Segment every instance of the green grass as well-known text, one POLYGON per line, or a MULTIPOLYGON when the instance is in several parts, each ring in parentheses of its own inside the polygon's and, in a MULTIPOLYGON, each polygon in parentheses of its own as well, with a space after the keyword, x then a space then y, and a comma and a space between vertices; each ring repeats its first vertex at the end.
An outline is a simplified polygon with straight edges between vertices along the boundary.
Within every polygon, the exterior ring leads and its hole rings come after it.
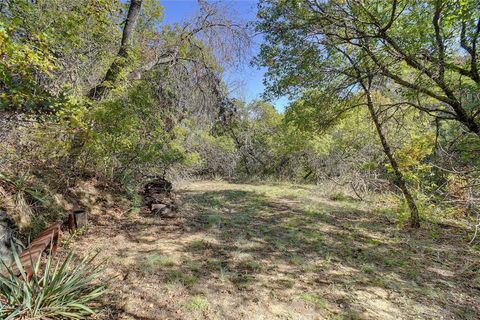
POLYGON ((300 296, 300 299, 308 303, 313 305, 317 308, 326 309, 327 307, 327 302, 323 297, 316 293, 305 293, 300 296))
POLYGON ((198 295, 196 295, 187 300, 185 304, 185 308, 189 311, 203 311, 207 310, 209 306, 209 302, 208 301, 205 297, 198 295))
POLYGON ((210 227, 216 227, 220 225, 222 221, 222 217, 218 215, 207 215, 206 218, 207 225, 210 227))
POLYGON ((209 242, 203 239, 197 239, 199 240, 195 240, 190 243, 190 247, 194 250, 206 250, 210 248, 212 248, 212 243, 209 242))
POLYGON ((175 270, 169 272, 166 277, 166 282, 169 283, 179 283, 187 287, 190 287, 194 285, 198 282, 198 278, 194 275, 189 274, 179 270, 175 270))
POLYGON ((290 263, 294 265, 299 266, 305 264, 305 259, 303 257, 296 255, 295 255, 290 258, 290 263))
MULTIPOLYGON (((355 283, 403 294, 412 293, 414 289, 401 286, 403 282, 426 281, 424 272, 427 262, 416 258, 421 254, 404 245, 405 230, 393 221, 403 219, 396 204, 390 213, 395 214, 395 219, 385 218, 385 212, 376 212, 377 203, 356 200, 342 194, 334 195, 328 199, 324 191, 306 187, 295 189, 288 185, 237 185, 225 183, 204 188, 200 187, 187 196, 195 200, 193 209, 200 219, 191 222, 192 228, 202 237, 211 241, 195 240, 188 247, 191 251, 192 259, 197 262, 196 267, 187 266, 187 272, 198 277, 200 283, 194 289, 202 288, 203 280, 219 279, 223 286, 233 285, 237 290, 244 290, 254 294, 258 288, 267 288, 276 294, 296 295, 288 298, 298 299, 323 311, 328 319, 334 313, 341 318, 362 319, 348 309, 333 313, 333 304, 328 292, 342 289, 357 290, 355 283), (339 288, 330 288, 326 283, 340 283, 339 288), (295 288, 306 293, 299 295, 290 289, 295 288), (399 281, 391 280, 390 275, 399 281)), ((438 252, 437 244, 444 240, 442 227, 422 229, 423 233, 413 234, 411 243, 423 244, 422 253, 429 257, 438 252)), ((437 292, 447 289, 434 286, 432 291, 437 292)), ((415 290, 414 295, 422 296, 415 290)))
POLYGON ((140 261, 139 266, 142 272, 149 274, 153 274, 163 268, 169 268, 174 266, 178 263, 174 257, 166 255, 163 255, 157 252, 143 256, 140 261))
POLYGON ((362 265, 361 271, 366 274, 374 274, 376 270, 375 266, 367 264, 363 266, 362 265))

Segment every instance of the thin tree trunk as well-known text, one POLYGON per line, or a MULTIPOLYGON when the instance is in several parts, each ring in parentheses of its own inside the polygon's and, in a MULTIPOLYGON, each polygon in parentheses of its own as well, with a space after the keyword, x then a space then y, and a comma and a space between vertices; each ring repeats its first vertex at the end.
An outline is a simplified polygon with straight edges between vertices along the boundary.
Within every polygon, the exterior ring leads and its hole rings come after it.
MULTIPOLYGON (((142 0, 131 0, 122 34, 121 44, 116 57, 107 71, 103 80, 89 91, 88 95, 91 99, 98 100, 102 99, 116 82, 119 75, 128 63, 129 48, 131 44, 134 32, 141 10, 142 0)), ((80 156, 86 141, 87 134, 87 130, 79 128, 73 135, 68 158, 66 163, 67 167, 74 168, 76 162, 80 156)))
POLYGON ((419 212, 413 197, 407 187, 406 182, 402 173, 387 141, 377 115, 375 111, 373 101, 369 91, 367 91, 367 103, 372 119, 374 123, 384 151, 394 171, 399 188, 401 189, 410 211, 411 216, 410 219, 411 227, 416 228, 420 228, 420 221, 419 212))
POLYGON ((142 0, 131 0, 124 28, 123 29, 121 44, 119 50, 115 59, 110 66, 106 73, 106 74, 101 83, 100 83, 90 90, 88 96, 93 99, 99 100, 108 92, 112 85, 114 85, 119 75, 128 63, 129 53, 129 48, 131 44, 134 32, 141 10, 142 0))

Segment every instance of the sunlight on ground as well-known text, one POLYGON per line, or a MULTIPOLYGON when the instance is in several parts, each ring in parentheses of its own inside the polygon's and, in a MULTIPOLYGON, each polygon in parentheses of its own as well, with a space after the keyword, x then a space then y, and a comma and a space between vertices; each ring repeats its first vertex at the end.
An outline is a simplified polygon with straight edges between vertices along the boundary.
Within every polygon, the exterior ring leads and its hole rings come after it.
POLYGON ((109 260, 108 269, 110 276, 120 279, 112 284, 110 308, 105 311, 105 318, 134 319, 401 319, 449 318, 477 319, 480 314, 477 298, 479 287, 473 280, 478 279, 478 252, 468 248, 464 239, 464 230, 449 229, 445 236, 441 232, 434 238, 425 230, 409 231, 379 214, 368 213, 366 204, 342 197, 324 195, 315 187, 280 184, 264 185, 231 184, 223 182, 199 182, 191 184, 179 191, 181 202, 181 219, 161 219, 155 216, 119 217, 98 216, 99 221, 106 218, 115 230, 101 231, 92 230, 76 245, 80 247, 95 235, 105 234, 95 240, 95 246, 108 251, 101 254, 116 257, 109 260))

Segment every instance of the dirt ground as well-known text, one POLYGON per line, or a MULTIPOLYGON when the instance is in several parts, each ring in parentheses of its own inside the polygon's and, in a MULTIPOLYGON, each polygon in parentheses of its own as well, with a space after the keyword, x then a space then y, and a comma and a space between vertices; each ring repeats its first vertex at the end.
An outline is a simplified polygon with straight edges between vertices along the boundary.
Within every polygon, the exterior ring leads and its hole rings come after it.
POLYGON ((396 222, 394 218, 368 209, 367 205, 345 198, 334 200, 321 194, 317 187, 275 184, 263 185, 231 184, 224 182, 195 182, 179 190, 180 218, 170 219, 128 213, 111 198, 98 196, 95 190, 85 191, 84 200, 92 209, 91 227, 69 245, 81 254, 100 249, 100 259, 105 259, 105 279, 110 282, 110 292, 104 299, 105 306, 98 319, 383 319, 480 319, 480 245, 467 245, 472 232, 454 224, 425 224, 421 230, 413 231, 396 222))

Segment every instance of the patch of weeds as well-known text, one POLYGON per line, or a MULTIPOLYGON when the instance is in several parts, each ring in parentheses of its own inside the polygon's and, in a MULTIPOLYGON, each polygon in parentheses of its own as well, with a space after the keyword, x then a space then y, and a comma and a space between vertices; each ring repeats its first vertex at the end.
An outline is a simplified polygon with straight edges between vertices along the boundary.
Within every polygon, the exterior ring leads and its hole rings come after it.
POLYGON ((294 229, 294 230, 299 227, 302 223, 303 221, 298 217, 290 217, 285 224, 285 227, 289 229, 294 229))
POLYGON ((364 243, 372 246, 378 246, 382 244, 382 242, 376 239, 372 238, 366 238, 364 241, 366 242, 364 243))
POLYGON ((295 200, 299 199, 299 196, 294 194, 287 194, 282 197, 288 200, 295 200))
POLYGON ((375 273, 376 269, 375 266, 374 266, 370 264, 367 264, 362 266, 361 271, 362 272, 366 274, 371 274, 375 273))
POLYGON ((418 280, 419 276, 417 269, 413 268, 409 268, 411 269, 408 269, 407 274, 408 277, 413 280, 416 281, 418 280))
POLYGON ((368 256, 368 252, 366 252, 361 248, 343 247, 341 250, 341 255, 346 258, 356 259, 355 260, 366 258, 364 257, 368 256))
POLYGON ((248 274, 236 274, 231 277, 231 282, 238 288, 236 289, 243 290, 248 289, 250 285, 254 283, 256 281, 256 277, 254 275, 248 274))
POLYGON ((217 270, 221 269, 225 267, 226 263, 223 259, 215 258, 208 258, 204 267, 205 268, 211 271, 217 270))
POLYGON ((301 232, 302 237, 306 240, 310 242, 316 243, 320 243, 324 242, 324 236, 322 232, 315 230, 305 230, 301 232))
POLYGON ((339 261, 339 260, 337 256, 334 252, 328 251, 325 254, 325 262, 328 264, 330 264, 334 262, 339 261))
POLYGON ((196 195, 193 197, 196 202, 201 205, 207 207, 211 209, 217 209, 221 207, 224 202, 224 198, 215 194, 198 194, 200 195, 196 195))
POLYGON ((314 264, 306 264, 301 267, 300 271, 304 273, 311 273, 321 271, 322 266, 318 266, 314 264))
POLYGON ((409 220, 410 216, 410 212, 408 206, 405 201, 401 201, 401 202, 396 213, 396 217, 399 225, 405 225, 409 220))
POLYGON ((196 273, 200 272, 204 268, 203 264, 199 261, 188 261, 188 262, 184 264, 189 270, 196 273))
POLYGON ((395 258, 385 257, 383 261, 384 264, 389 267, 401 267, 403 268, 408 267, 408 262, 404 260, 395 258))
POLYGON ((441 230, 440 228, 433 227, 433 228, 429 230, 430 236, 433 240, 437 240, 441 238, 442 235, 441 230))
POLYGON ((181 289, 182 285, 178 283, 165 283, 163 286, 164 289, 168 291, 174 292, 178 292, 181 289))
POLYGON ((305 209, 303 212, 304 215, 311 217, 320 217, 325 215, 325 211, 312 209, 305 209))
POLYGON ((220 225, 222 221, 222 217, 218 215, 207 215, 206 218, 206 222, 208 227, 216 227, 220 225))
POLYGON ((185 286, 192 286, 198 282, 198 278, 194 275, 188 274, 183 271, 176 270, 168 273, 166 277, 166 282, 169 283, 179 283, 185 286))
POLYGON ((351 202, 356 201, 358 200, 349 195, 339 192, 334 192, 336 193, 333 193, 328 196, 329 200, 334 201, 347 202, 351 202))
POLYGON ((283 239, 275 238, 265 238, 266 240, 270 242, 270 243, 274 248, 276 250, 281 251, 285 251, 287 247, 287 243, 283 239))
POLYGON ((206 250, 212 247, 212 244, 209 242, 205 240, 201 239, 197 240, 195 240, 191 242, 190 247, 194 250, 206 250))
POLYGON ((185 308, 190 311, 204 311, 209 308, 209 303, 207 299, 205 297, 198 295, 196 295, 187 300, 185 304, 185 308))
POLYGON ((130 201, 130 208, 128 212, 128 216, 130 217, 134 217, 140 213, 141 208, 143 204, 143 197, 137 193, 129 189, 127 192, 128 197, 130 201))
POLYGON ((296 282, 290 279, 279 279, 274 281, 277 283, 278 283, 278 285, 284 289, 290 289, 294 287, 295 283, 296 282))
POLYGON ((245 228, 246 225, 251 222, 252 216, 251 214, 243 213, 239 213, 232 217, 231 221, 231 225, 236 226, 241 228, 245 228))
POLYGON ((376 279, 372 279, 371 284, 378 287, 388 289, 390 288, 388 284, 384 279, 380 278, 374 278, 376 279))
POLYGON ((229 268, 220 267, 219 272, 219 279, 223 282, 224 282, 228 279, 229 279, 231 273, 230 272, 228 269, 229 268))
POLYGON ((270 227, 267 225, 261 224, 263 225, 259 225, 258 228, 262 234, 268 234, 266 233, 270 232, 270 227))
POLYGON ((238 269, 248 273, 257 273, 263 270, 263 268, 264 268, 262 264, 256 261, 246 260, 248 261, 241 261, 237 266, 238 269))
POLYGON ((366 318, 361 315, 360 314, 360 313, 354 310, 350 309, 349 309, 342 314, 335 317, 334 320, 366 320, 366 318))
POLYGON ((438 297, 438 295, 431 289, 427 287, 421 287, 420 290, 422 296, 427 297, 431 299, 437 299, 438 297))
POLYGON ((139 265, 141 269, 144 273, 150 274, 154 273, 160 269, 164 267, 172 267, 176 265, 176 260, 172 257, 163 255, 157 252, 150 254, 146 255, 141 258, 139 265))
POLYGON ((478 289, 480 289, 480 276, 478 277, 476 277, 472 282, 473 286, 478 289))
POLYGON ((313 305, 318 308, 325 309, 327 308, 327 302, 323 297, 318 294, 314 293, 305 293, 300 296, 300 299, 304 301, 313 305))
POLYGON ((290 262, 291 264, 299 266, 300 265, 304 264, 305 262, 304 258, 300 256, 294 256, 290 257, 290 262))
POLYGON ((61 239, 61 246, 65 248, 70 248, 71 244, 75 242, 75 240, 85 233, 86 229, 85 227, 81 227, 74 230, 73 233, 70 234, 68 238, 61 239))

